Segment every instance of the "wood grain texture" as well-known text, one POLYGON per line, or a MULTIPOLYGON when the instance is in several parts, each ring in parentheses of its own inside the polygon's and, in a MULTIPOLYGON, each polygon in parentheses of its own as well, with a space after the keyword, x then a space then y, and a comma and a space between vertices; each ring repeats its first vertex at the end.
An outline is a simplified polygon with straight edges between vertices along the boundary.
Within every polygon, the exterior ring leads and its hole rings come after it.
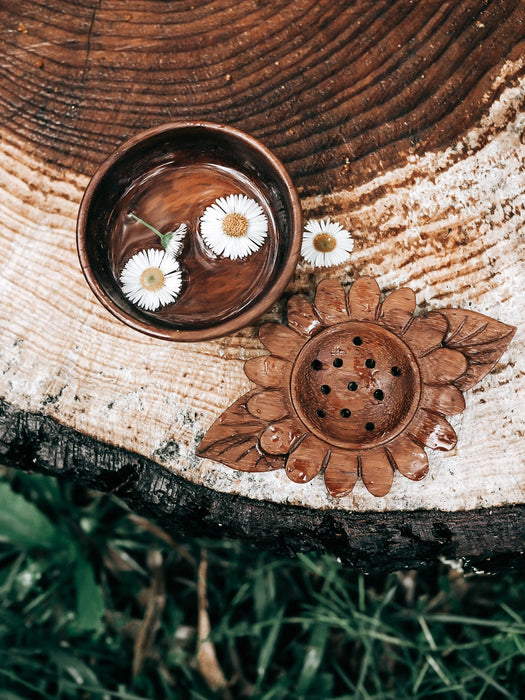
POLYGON ((525 8, 519 0, 471 1, 358 0, 334 3, 329 0, 216 0, 211 3, 86 0, 82 2, 22 0, 4 5, 0 15, 4 45, 0 93, 5 98, 4 125, 38 149, 44 159, 70 170, 88 175, 110 150, 140 129, 176 119, 206 118, 235 125, 265 141, 285 161, 297 183, 307 192, 324 192, 368 179, 369 174, 404 164, 409 156, 448 146, 478 121, 505 85, 496 81, 503 60, 520 58, 525 30, 525 8))
MULTIPOLYGON (((1 5, 0 94, 0 348, 1 450, 13 464, 72 476, 107 489, 116 488, 136 507, 188 532, 212 534, 221 523, 225 532, 286 549, 325 548, 366 569, 414 565, 439 555, 479 557, 520 552, 524 542, 523 396, 525 172, 524 8, 521 2, 308 2, 216 1, 191 8, 187 2, 23 1, 1 5), (255 326, 219 340, 183 346, 145 337, 117 322, 95 301, 80 272, 74 242, 75 221, 81 196, 95 167, 123 139, 160 122, 191 117, 227 122, 250 132, 282 158, 300 189, 306 218, 331 216, 353 233, 355 245, 349 265, 328 272, 347 289, 359 275, 377 277, 382 294, 410 285, 418 312, 451 307, 470 309, 518 327, 517 335, 495 370, 467 395, 464 413, 450 419, 460 438, 456 449, 437 457, 424 481, 396 478, 387 497, 374 498, 358 483, 352 493, 337 500, 327 496, 319 475, 305 485, 294 485, 279 469, 247 475, 195 457, 195 449, 207 429, 228 405, 254 386, 243 374, 243 362, 264 352, 255 326)), ((288 297, 298 292, 309 296, 325 274, 301 262, 284 298, 261 321, 281 321, 288 297)))

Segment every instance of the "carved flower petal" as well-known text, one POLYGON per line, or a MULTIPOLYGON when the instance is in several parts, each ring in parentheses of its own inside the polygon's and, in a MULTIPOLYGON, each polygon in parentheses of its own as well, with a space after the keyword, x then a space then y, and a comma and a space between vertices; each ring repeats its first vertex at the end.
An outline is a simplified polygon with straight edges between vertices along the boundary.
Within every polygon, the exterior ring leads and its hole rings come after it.
POLYGON ((403 336, 403 340, 407 343, 414 353, 418 357, 440 347, 443 339, 448 328, 448 322, 445 316, 437 312, 431 312, 427 315, 414 318, 412 322, 407 329, 403 336))
POLYGON ((416 299, 414 291, 408 287, 398 289, 391 293, 382 303, 380 314, 380 319, 385 326, 397 333, 401 333, 412 320, 416 304, 416 299))
POLYGON ((378 284, 372 277, 364 276, 356 280, 351 287, 348 300, 349 314, 352 320, 375 320, 378 308, 380 296, 380 290, 378 284))
POLYGON ((277 457, 263 453, 259 447, 258 435, 268 426, 265 422, 253 417, 247 410, 246 403, 253 394, 246 394, 227 408, 208 430, 197 449, 197 455, 220 462, 238 470, 260 472, 283 468, 285 460, 283 456, 277 457))
POLYGON ((330 494, 334 497, 338 498, 347 495, 353 489, 358 478, 358 457, 356 452, 341 450, 336 448, 332 448, 327 468, 325 474, 325 484, 330 494))
POLYGON ((327 445, 316 438, 310 433, 289 456, 286 462, 286 473, 291 480, 298 483, 306 483, 316 476, 324 465, 329 456, 330 451, 327 445))
POLYGON ((405 477, 415 481, 423 479, 426 475, 428 471, 428 458, 424 449, 412 440, 409 436, 402 434, 387 446, 387 451, 391 460, 405 477))
POLYGON ((281 391, 273 390, 268 390, 253 395, 248 401, 246 405, 249 412, 252 416, 265 421, 276 421, 285 417, 288 413, 288 406, 281 391))
POLYGON ((324 325, 331 325, 347 321, 349 320, 346 302, 346 295, 344 290, 340 283, 335 279, 331 278, 326 278, 320 282, 317 288, 314 303, 313 305, 324 325))
POLYGON ((263 344, 274 356, 285 359, 289 359, 296 356, 304 344, 305 339, 290 328, 279 323, 265 323, 259 329, 259 338, 263 344))
POLYGON ((271 424, 268 427, 262 434, 259 440, 260 447, 264 452, 274 455, 282 455, 287 454, 292 446, 305 433, 296 422, 291 419, 285 419, 279 422, 271 424))
POLYGON ((439 414, 430 412, 420 407, 415 417, 408 427, 408 433, 419 443, 433 449, 444 451, 448 451, 455 447, 457 441, 457 437, 455 432, 451 425, 439 414))
POLYGON ((363 482, 370 493, 375 496, 384 496, 389 492, 392 484, 394 473, 393 468, 383 447, 362 452, 360 456, 361 471, 363 482))
POLYGON ((421 371, 423 383, 428 384, 436 384, 441 385, 448 384, 454 381, 464 374, 467 369, 467 361, 464 355, 460 352, 446 348, 439 348, 418 359, 421 371))
POLYGON ((452 415, 461 413, 465 408, 465 401, 462 392, 453 385, 434 386, 424 385, 423 387, 421 403, 423 407, 442 415, 452 415))
POLYGON ((292 367, 291 363, 285 360, 268 355, 263 355, 249 360, 245 363, 244 368, 245 373, 248 378, 257 384, 264 387, 276 387, 287 386, 289 379, 292 367))
POLYGON ((284 456, 279 456, 262 453, 258 447, 257 442, 247 436, 232 436, 228 445, 224 447, 224 451, 213 458, 218 460, 239 471, 256 472, 264 472, 284 468, 284 456))
POLYGON ((287 306, 287 318, 289 327, 296 331, 304 336, 311 336, 323 328, 319 319, 315 313, 311 305, 305 297, 301 295, 294 295, 289 300, 287 306))

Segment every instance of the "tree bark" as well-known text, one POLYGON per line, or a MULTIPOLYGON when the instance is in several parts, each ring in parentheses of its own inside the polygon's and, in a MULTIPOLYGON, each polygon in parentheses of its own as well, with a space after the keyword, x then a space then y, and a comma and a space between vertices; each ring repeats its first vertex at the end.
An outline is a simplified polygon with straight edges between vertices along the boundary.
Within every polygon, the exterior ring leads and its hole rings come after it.
POLYGON ((22 468, 69 476, 85 484, 117 493, 168 529, 189 534, 238 536, 281 551, 326 550, 353 566, 370 571, 417 566, 441 556, 518 564, 525 546, 524 410, 519 398, 525 377, 519 351, 523 338, 523 232, 525 216, 525 53, 525 9, 519 1, 410 2, 217 0, 210 3, 86 0, 80 5, 58 0, 44 4, 24 0, 0 7, 2 31, 0 89, 0 294, 0 450, 7 462, 22 468), (254 325, 226 338, 194 344, 171 343, 143 336, 113 319, 96 301, 83 279, 75 249, 75 221, 82 193, 97 165, 122 141, 145 128, 184 118, 230 123, 258 138, 284 162, 299 190, 306 219, 331 217, 353 233, 355 245, 349 265, 321 271, 301 261, 283 299, 259 320, 281 321, 286 298, 298 292, 310 297, 319 281, 331 275, 347 288, 358 276, 375 276, 383 293, 405 285, 415 290, 419 311, 452 307, 470 309, 519 328, 513 342, 491 374, 466 395, 466 411, 453 423, 460 439, 451 454, 430 453, 430 474, 422 482, 406 484, 396 478, 388 495, 376 499, 358 486, 350 496, 332 499, 319 478, 303 486, 289 482, 282 471, 250 475, 195 456, 200 439, 223 410, 254 386, 243 373, 243 362, 264 353, 254 325))

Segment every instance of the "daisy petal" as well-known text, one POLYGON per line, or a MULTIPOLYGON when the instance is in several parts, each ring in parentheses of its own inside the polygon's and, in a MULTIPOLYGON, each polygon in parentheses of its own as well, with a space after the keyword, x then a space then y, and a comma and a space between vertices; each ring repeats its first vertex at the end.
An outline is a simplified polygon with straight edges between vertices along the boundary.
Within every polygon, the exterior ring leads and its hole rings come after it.
POLYGON ((290 419, 284 419, 284 420, 271 424, 262 434, 259 440, 260 447, 265 453, 276 455, 283 455, 288 453, 291 448, 304 433, 298 425, 290 419))
POLYGON ((432 413, 422 408, 420 408, 408 429, 410 435, 421 444, 433 449, 444 451, 448 451, 455 447, 457 440, 456 433, 450 424, 441 416, 436 413, 432 413))
POLYGON ((425 408, 445 416, 457 414, 461 413, 465 408, 465 400, 461 391, 451 384, 442 386, 434 385, 424 385, 422 393, 421 405, 425 408))
POLYGON ((277 387, 286 386, 288 383, 292 367, 291 363, 285 360, 268 355, 263 355, 249 360, 245 363, 244 368, 245 374, 250 380, 259 385, 265 387, 277 387))
POLYGON ((317 439, 313 435, 309 434, 289 456, 286 462, 286 472, 288 477, 293 481, 299 483, 306 483, 316 476, 324 465, 329 455, 329 450, 328 446, 317 439))
POLYGON ((270 351, 272 355, 285 359, 296 356, 304 344, 305 339, 290 328, 277 323, 266 323, 261 326, 258 333, 260 341, 270 351))
POLYGON ((375 320, 380 298, 380 289, 375 279, 365 276, 356 280, 351 287, 348 300, 349 313, 351 320, 375 320))
POLYGON ((392 466, 384 449, 382 447, 362 452, 360 456, 361 470, 362 478, 366 487, 371 494, 378 497, 386 495, 390 490, 393 481, 394 471, 392 466))
POLYGON ((321 281, 317 287, 315 298, 313 305, 315 310, 319 316, 324 325, 331 325, 349 320, 347 309, 345 291, 339 282, 334 279, 328 278, 321 281))
POLYGON ((276 421, 285 417, 288 413, 288 407, 281 392, 276 390, 268 390, 256 394, 249 399, 247 403, 247 409, 251 415, 262 420, 269 421, 276 421))
POLYGON ((301 295, 294 295, 289 300, 287 306, 287 315, 289 327, 305 336, 310 336, 321 330, 322 326, 320 322, 306 298, 301 295))
POLYGON ((358 458, 357 453, 345 450, 339 450, 333 447, 325 474, 325 484, 329 492, 332 496, 337 498, 345 496, 352 491, 358 478, 358 458))
POLYGON ((442 341, 448 328, 448 322, 446 318, 438 312, 431 312, 424 316, 415 317, 402 337, 417 357, 421 356, 441 346, 442 341))
POLYGON ((439 348, 422 357, 418 361, 421 371, 423 383, 443 385, 448 384, 454 381, 464 374, 467 369, 468 364, 464 355, 457 351, 446 348, 439 348))
POLYGON ((165 235, 162 242, 168 255, 173 258, 177 256, 181 252, 186 234, 187 234, 187 225, 183 223, 179 225, 177 229, 165 235))
POLYGON ((398 333, 403 331, 412 319, 416 304, 416 299, 415 294, 411 288, 401 288, 392 292, 382 303, 380 314, 380 318, 385 326, 398 333))
POLYGON ((391 460, 396 466, 399 472, 409 479, 416 481, 423 479, 426 475, 428 471, 428 458, 424 449, 416 443, 408 436, 403 434, 397 438, 387 446, 387 451, 391 460))

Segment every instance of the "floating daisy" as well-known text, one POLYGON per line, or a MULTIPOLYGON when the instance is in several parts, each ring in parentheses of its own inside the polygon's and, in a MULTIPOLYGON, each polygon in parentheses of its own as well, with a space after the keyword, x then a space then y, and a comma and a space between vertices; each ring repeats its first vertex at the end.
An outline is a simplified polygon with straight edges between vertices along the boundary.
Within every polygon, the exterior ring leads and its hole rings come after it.
POLYGON ((200 231, 206 245, 215 253, 232 259, 243 258, 258 250, 267 236, 268 222, 262 208, 258 203, 244 195, 229 195, 225 197, 221 197, 205 209, 200 221, 200 231))
POLYGON ((347 261, 354 245, 350 233, 339 224, 327 219, 325 220, 311 220, 306 224, 302 244, 301 253, 306 261, 316 267, 326 267, 338 265, 347 261))
POLYGON ((129 216, 149 229, 159 237, 164 248, 170 257, 176 257, 181 252, 185 236, 187 232, 187 228, 186 224, 180 224, 176 230, 163 234, 160 231, 150 224, 137 216, 130 211, 129 216))
POLYGON ((180 224, 178 228, 174 231, 164 235, 162 242, 168 255, 174 258, 181 252, 185 236, 187 232, 187 226, 184 224, 180 224))
POLYGON ((120 277, 123 292, 131 302, 149 311, 153 311, 176 300, 182 286, 182 276, 178 262, 165 251, 157 249, 147 249, 139 252, 129 259, 122 270, 120 277))

